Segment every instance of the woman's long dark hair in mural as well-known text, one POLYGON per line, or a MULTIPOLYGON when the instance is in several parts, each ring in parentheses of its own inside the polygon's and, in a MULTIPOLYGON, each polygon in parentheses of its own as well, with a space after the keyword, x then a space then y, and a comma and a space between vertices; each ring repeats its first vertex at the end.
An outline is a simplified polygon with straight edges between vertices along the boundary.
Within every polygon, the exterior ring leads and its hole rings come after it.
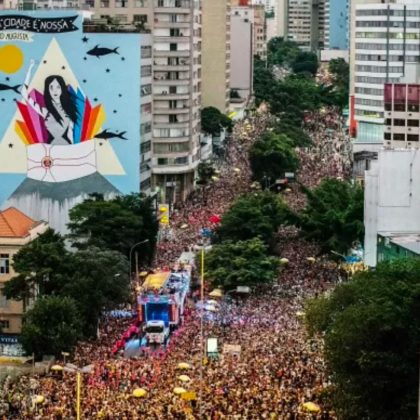
POLYGON ((44 89, 44 93, 45 105, 48 111, 55 119, 58 123, 63 124, 63 118, 58 111, 54 102, 53 94, 51 92, 52 83, 55 81, 57 82, 59 87, 56 91, 58 96, 59 101, 63 110, 69 119, 74 123, 76 122, 77 118, 77 111, 75 105, 72 100, 69 93, 66 85, 62 76, 56 75, 50 75, 45 80, 44 89))

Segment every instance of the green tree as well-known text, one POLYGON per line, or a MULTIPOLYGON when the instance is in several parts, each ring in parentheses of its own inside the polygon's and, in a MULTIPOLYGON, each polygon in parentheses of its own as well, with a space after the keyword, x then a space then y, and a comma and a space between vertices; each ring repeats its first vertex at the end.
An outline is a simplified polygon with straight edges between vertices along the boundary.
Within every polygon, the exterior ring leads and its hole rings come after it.
POLYGON ((338 106, 343 107, 347 106, 349 96, 350 74, 349 64, 342 58, 330 60, 329 67, 329 71, 333 76, 333 93, 335 102, 338 106))
POLYGON ((220 285, 227 289, 232 289, 239 285, 255 286, 270 283, 276 278, 278 265, 278 258, 267 256, 267 246, 258 238, 254 238, 246 241, 227 241, 214 246, 206 255, 205 262, 206 278, 210 280, 213 285, 218 286, 220 285))
POLYGON ((223 241, 230 240, 235 241, 242 240, 248 240, 258 236, 266 245, 273 245, 273 237, 280 225, 288 221, 290 217, 290 212, 287 206, 279 196, 270 192, 260 192, 246 195, 238 199, 223 216, 220 225, 217 230, 217 237, 223 241))
POLYGON ((278 122, 274 124, 273 129, 275 133, 280 135, 282 134, 288 137, 291 141, 294 147, 307 147, 311 145, 312 141, 310 137, 300 126, 299 121, 292 121, 294 120, 287 115, 281 118, 280 118, 278 122))
POLYGON ((104 250, 94 247, 89 247, 74 254, 73 259, 73 265, 78 268, 69 279, 62 291, 62 295, 69 296, 75 300, 82 316, 84 328, 84 334, 87 336, 95 336, 99 318, 102 312, 113 309, 129 300, 130 284, 128 273, 129 265, 126 257, 117 251, 104 250))
POLYGON ((269 40, 267 47, 268 61, 270 66, 274 65, 283 66, 291 66, 296 57, 301 51, 297 44, 293 41, 285 39, 281 37, 276 37, 269 40))
POLYGON ((323 251, 329 252, 331 249, 345 254, 349 249, 354 241, 363 239, 364 232, 363 217, 364 200, 362 188, 357 185, 353 185, 348 182, 335 179, 324 179, 319 186, 312 190, 303 188, 308 200, 307 205, 298 217, 300 226, 305 237, 310 240, 315 240, 319 242, 323 251))
POLYGON ((19 274, 6 283, 4 287, 3 292, 8 299, 13 299, 26 301, 33 296, 35 291, 41 295, 47 295, 58 292, 65 283, 68 274, 71 270, 70 254, 65 247, 64 238, 53 230, 49 228, 47 231, 23 247, 14 255, 13 266, 14 270, 19 274))
POLYGON ((255 57, 254 64, 253 82, 255 102, 258 107, 262 102, 270 103, 273 92, 276 90, 278 84, 273 75, 271 70, 267 68, 267 63, 259 58, 260 57, 255 57))
POLYGON ((198 168, 197 166, 198 178, 197 183, 200 185, 204 185, 208 184, 211 179, 215 174, 215 169, 212 162, 204 162, 204 161, 199 163, 198 168))
POLYGON ((208 134, 215 136, 219 135, 222 127, 227 128, 228 131, 231 131, 232 125, 232 121, 225 115, 220 112, 217 108, 213 107, 206 107, 201 110, 201 123, 202 131, 208 134))
POLYGON ((408 259, 380 263, 375 271, 357 274, 350 282, 338 286, 329 297, 309 301, 306 310, 306 319, 310 332, 324 333, 325 342, 325 355, 333 376, 335 405, 341 418, 352 420, 369 418, 373 420, 416 419, 416 399, 418 388, 418 352, 420 345, 420 259, 408 259))
POLYGON ((141 265, 150 263, 154 250, 158 229, 158 222, 154 213, 152 199, 141 197, 135 193, 131 195, 121 196, 111 200, 106 200, 100 195, 94 195, 72 208, 69 213, 70 221, 68 225, 70 232, 69 237, 75 247, 81 249, 91 246, 99 247, 117 251, 129 258, 130 249, 134 244, 149 238, 149 242, 137 248, 141 265))
POLYGON ((38 356, 49 354, 59 357, 62 351, 67 351, 71 350, 82 336, 82 322, 75 301, 67 297, 51 296, 47 296, 37 300, 33 308, 26 312, 24 316, 21 336, 20 341, 28 354, 34 353, 38 356))
POLYGON ((290 140, 284 135, 279 135, 272 132, 266 132, 262 137, 253 144, 249 152, 249 158, 254 180, 257 180, 264 187, 271 185, 276 179, 284 177, 285 172, 294 172, 298 166, 298 158, 293 148, 290 140))
POLYGON ((294 73, 307 73, 313 76, 315 76, 318 70, 318 59, 316 54, 312 52, 308 52, 300 51, 295 57, 291 65, 292 69, 294 73))

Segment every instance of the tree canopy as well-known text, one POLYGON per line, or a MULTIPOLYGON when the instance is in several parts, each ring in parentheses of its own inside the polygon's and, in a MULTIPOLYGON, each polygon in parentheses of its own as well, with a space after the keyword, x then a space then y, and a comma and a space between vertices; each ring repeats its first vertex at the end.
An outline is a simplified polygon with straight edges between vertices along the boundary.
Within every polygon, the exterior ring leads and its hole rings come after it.
POLYGON ((268 131, 258 140, 254 142, 249 152, 249 159, 253 175, 253 179, 261 183, 262 186, 267 186, 272 184, 276 179, 284 177, 285 172, 294 172, 298 166, 298 158, 293 148, 292 142, 283 134, 279 135, 273 132, 268 131))
POLYGON ((342 418, 353 420, 365 418, 387 420, 416 418, 416 398, 418 390, 418 351, 420 347, 420 259, 403 259, 378 264, 377 270, 358 274, 348 283, 337 286, 330 296, 308 301, 306 312, 306 319, 310 332, 319 332, 324 334, 325 342, 325 355, 333 376, 335 404, 342 418))
POLYGON ((208 184, 211 179, 215 174, 215 168, 212 162, 202 161, 204 162, 200 162, 197 168, 198 176, 197 184, 201 185, 205 185, 208 184))
POLYGON ((348 104, 349 93, 350 77, 350 71, 349 64, 342 58, 338 58, 330 61, 329 64, 329 71, 333 76, 333 83, 334 89, 333 93, 335 97, 336 102, 339 106, 344 107, 348 104))
POLYGON ((348 182, 335 179, 324 179, 319 186, 312 190, 304 188, 308 201, 306 208, 299 215, 298 222, 305 237, 310 240, 317 240, 320 244, 323 251, 328 252, 334 250, 343 253, 347 252, 354 241, 363 239, 364 232, 363 215, 364 204, 363 191, 361 187, 357 185, 353 185, 348 182))
POLYGON ((236 200, 227 212, 223 216, 220 224, 217 230, 217 236, 221 241, 230 240, 234 241, 241 240, 248 240, 258 236, 266 245, 272 245, 273 240, 273 236, 277 231, 280 225, 286 222, 290 216, 290 212, 287 206, 279 196, 270 192, 260 192, 246 195, 236 200))
POLYGON ((310 76, 315 76, 318 70, 318 58, 316 54, 311 52, 300 51, 295 57, 291 64, 292 69, 294 73, 306 73, 312 75, 310 76))
POLYGON ((301 51, 297 44, 293 41, 285 39, 281 37, 274 37, 268 42, 267 49, 268 61, 270 66, 274 65, 283 66, 291 66, 295 59, 301 51))
POLYGON ((72 208, 69 213, 70 221, 68 225, 70 232, 69 237, 75 247, 82 249, 89 246, 102 247, 120 252, 129 258, 130 249, 135 244, 148 238, 149 242, 137 248, 140 263, 146 264, 151 261, 154 251, 158 229, 158 222, 154 213, 152 199, 141 197, 137 194, 123 196, 119 196, 111 200, 104 200, 103 196, 94 195, 72 208))
POLYGON ((230 131, 232 127, 232 122, 227 116, 220 112, 217 108, 213 107, 206 107, 201 110, 201 123, 202 131, 208 134, 215 136, 219 135, 221 131, 221 127, 227 128, 228 131, 230 131))
POLYGON ((258 238, 254 238, 246 241, 227 241, 220 244, 216 244, 207 254, 205 260, 205 274, 207 279, 215 286, 222 286, 228 290, 240 285, 253 286, 270 283, 276 278, 278 265, 278 258, 267 256, 267 246, 258 238))
POLYGON ((41 298, 36 301, 33 308, 27 311, 24 315, 21 335, 19 339, 23 347, 28 354, 34 353, 37 357, 46 354, 53 355, 57 357, 61 357, 61 351, 70 351, 82 336, 82 321, 79 315, 75 300, 67 297, 57 296, 47 296, 41 298))

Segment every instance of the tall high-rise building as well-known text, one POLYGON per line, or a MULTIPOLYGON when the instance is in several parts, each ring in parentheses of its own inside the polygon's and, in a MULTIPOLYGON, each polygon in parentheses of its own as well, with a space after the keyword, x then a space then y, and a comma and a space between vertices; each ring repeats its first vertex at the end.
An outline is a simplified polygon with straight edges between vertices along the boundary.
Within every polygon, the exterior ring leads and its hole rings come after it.
POLYGON ((201 2, 197 0, 155 0, 153 23, 153 58, 154 64, 153 79, 153 101, 152 182, 154 187, 158 187, 161 192, 161 199, 170 202, 182 200, 192 191, 194 184, 195 172, 199 162, 200 145, 201 69, 201 2))
MULTIPOLYGON (((141 181, 143 187, 151 186, 151 190, 159 191, 159 199, 166 202, 173 202, 185 199, 194 186, 195 172, 199 162, 200 145, 199 141, 200 131, 201 79, 201 2, 196 0, 95 0, 94 11, 97 18, 114 18, 123 23, 132 23, 151 30, 151 79, 142 80, 141 92, 142 96, 142 112, 147 112, 146 118, 142 118, 142 153, 145 154, 141 170, 145 176, 141 181), (151 168, 151 179, 146 177, 151 168)), ((142 74, 150 78, 149 62, 142 64, 142 74)))
POLYGON ((231 28, 230 17, 231 9, 230 4, 230 0, 202 0, 202 107, 212 106, 217 108, 223 113, 228 112, 230 96, 230 26, 231 28))
POLYGON ((325 15, 326 24, 324 46, 327 49, 349 50, 349 19, 350 9, 349 11, 350 3, 349 5, 350 0, 326 0, 325 15))
POLYGON ((328 21, 325 18, 326 3, 329 0, 288 0, 287 13, 287 38, 294 41, 300 46, 302 50, 309 51, 315 51, 324 46, 324 38, 328 30, 325 26, 328 21))
POLYGON ((406 75, 408 63, 418 63, 420 56, 420 2, 411 0, 396 0, 385 3, 369 0, 355 0, 352 5, 351 24, 351 52, 350 56, 351 84, 350 88, 351 102, 351 132, 356 139, 355 143, 369 143, 381 147, 384 137, 384 83, 397 83, 406 75))

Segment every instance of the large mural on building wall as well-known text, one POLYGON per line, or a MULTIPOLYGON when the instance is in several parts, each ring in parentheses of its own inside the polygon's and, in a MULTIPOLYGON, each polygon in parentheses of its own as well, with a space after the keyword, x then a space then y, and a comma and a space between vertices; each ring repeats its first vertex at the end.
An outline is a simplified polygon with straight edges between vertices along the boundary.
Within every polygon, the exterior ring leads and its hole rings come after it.
POLYGON ((92 193, 100 193, 108 197, 138 191, 139 186, 140 110, 140 34, 100 34, 83 32, 81 15, 67 12, 43 12, 19 14, 2 12, 0 16, 0 208, 15 206, 33 218, 47 220, 51 226, 65 232, 69 209, 92 193))

